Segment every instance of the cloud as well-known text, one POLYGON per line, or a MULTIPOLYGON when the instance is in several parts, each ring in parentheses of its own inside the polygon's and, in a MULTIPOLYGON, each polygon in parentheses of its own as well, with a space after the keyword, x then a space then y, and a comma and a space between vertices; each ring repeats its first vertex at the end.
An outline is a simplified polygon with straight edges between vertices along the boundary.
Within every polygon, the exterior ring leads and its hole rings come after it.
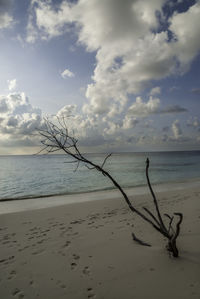
POLYGON ((17 84, 17 80, 15 79, 10 80, 6 81, 8 82, 8 89, 11 91, 16 88, 17 84))
POLYGON ((174 139, 178 140, 179 139, 182 137, 182 130, 180 124, 178 120, 175 120, 172 124, 172 130, 174 139))
MULTIPOLYGON (((121 145, 121 149, 129 147, 133 142, 135 147, 160 142, 159 138, 155 139, 154 129, 150 124, 140 120, 141 114, 140 105, 145 105, 142 110, 147 114, 159 113, 160 109, 159 102, 152 98, 145 104, 139 97, 136 102, 140 106, 135 107, 135 112, 140 113, 137 115, 131 115, 127 110, 127 114, 123 114, 119 117, 115 116, 111 118, 105 117, 98 115, 84 114, 78 110, 77 105, 66 105, 58 111, 56 115, 52 117, 55 122, 58 116, 60 119, 64 118, 70 133, 74 134, 79 141, 79 145, 91 149, 91 147, 104 150, 110 148, 117 148, 121 145), (123 119, 120 118, 124 115, 123 119)), ((10 147, 10 149, 18 147, 26 148, 26 152, 29 148, 40 145, 40 137, 35 135, 38 129, 45 129, 41 110, 31 105, 26 95, 23 93, 14 93, 4 96, 0 96, 0 143, 2 147, 10 147)), ((174 136, 167 136, 168 128, 162 129, 165 134, 165 139, 163 136, 163 142, 178 142, 189 141, 183 135, 180 122, 177 120, 172 123, 171 128, 174 136)))
POLYGON ((200 13, 200 2, 198 1, 193 5, 186 12, 180 13, 175 12, 171 19, 169 28, 173 33, 176 41, 172 43, 172 50, 177 57, 180 64, 180 68, 183 72, 187 71, 189 67, 192 60, 198 55, 200 48, 200 42, 198 37, 199 35, 200 25, 199 21, 200 13))
POLYGON ((180 122, 176 119, 171 125, 171 127, 163 127, 162 131, 163 133, 163 135, 161 137, 161 141, 165 143, 171 144, 173 144, 171 143, 179 145, 177 144, 187 143, 191 144, 191 142, 195 142, 195 138, 193 138, 189 136, 184 135, 182 129, 180 122), (170 130, 170 128, 173 134, 174 135, 170 136, 167 134, 170 130))
POLYGON ((161 88, 157 86, 157 87, 152 88, 150 92, 150 95, 153 96, 157 94, 160 94, 161 92, 161 88))
POLYGON ((36 0, 31 0, 30 7, 29 11, 30 11, 27 28, 27 36, 26 40, 30 43, 34 43, 38 38, 45 40, 61 35, 68 31, 70 27, 69 22, 73 22, 73 17, 71 14, 71 9, 72 5, 66 1, 63 1, 57 9, 54 9, 52 5, 52 1, 36 0), (35 19, 36 23, 37 26, 35 26, 35 19))
POLYGON ((132 116, 126 115, 123 120, 112 118, 110 121, 110 118, 104 117, 103 118, 97 115, 85 114, 77 111, 76 105, 67 105, 58 111, 56 116, 60 118, 64 117, 69 131, 74 132, 75 136, 78 138, 81 145, 87 145, 87 141, 92 146, 111 144, 112 142, 116 142, 119 136, 123 136, 126 140, 130 134, 126 137, 126 132, 131 129, 135 127, 140 121, 133 117, 132 116))
POLYGON ((5 14, 0 14, 0 30, 3 29, 10 27, 11 24, 13 20, 12 17, 7 13, 3 13, 5 14))
POLYGON ((168 113, 180 113, 189 111, 187 109, 182 107, 178 105, 172 105, 174 106, 169 106, 163 109, 160 109, 159 113, 163 114, 168 113))
POLYGON ((200 88, 193 88, 191 91, 191 92, 196 94, 200 94, 200 88))
POLYGON ((158 113, 160 105, 160 101, 158 98, 154 99, 151 96, 147 103, 143 102, 142 98, 141 97, 137 97, 136 100, 136 102, 130 106, 128 110, 129 114, 133 115, 142 116, 140 117, 149 116, 147 115, 158 113))
POLYGON ((0 95, 0 104, 4 103, 3 104, 4 108, 4 111, 0 111, 1 115, 5 113, 6 114, 12 114, 14 115, 26 113, 32 113, 41 114, 41 110, 38 108, 34 107, 29 103, 29 99, 28 98, 24 92, 20 92, 22 93, 11 93, 7 95, 0 95))
POLYGON ((29 21, 26 29, 27 31, 26 42, 30 43, 34 43, 37 39, 38 35, 38 33, 32 22, 33 22, 33 18, 30 14, 29 19, 29 21))
POLYGON ((24 147, 27 141, 27 146, 35 144, 37 139, 37 145, 39 144, 38 140, 35 136, 37 130, 43 127, 43 122, 41 110, 32 106, 29 102, 29 100, 23 92, 21 93, 13 93, 5 96, 1 95, 0 98, 0 144, 9 144, 9 146, 17 146, 17 144, 22 144, 24 147))
POLYGON ((106 123, 108 124, 107 125, 105 129, 104 130, 104 135, 113 135, 113 136, 118 133, 119 133, 119 132, 121 128, 121 123, 116 122, 112 121, 112 122, 110 121, 106 123))
POLYGON ((65 69, 61 74, 62 78, 65 79, 68 77, 72 78, 73 77, 75 76, 73 72, 72 73, 69 69, 65 69))
POLYGON ((77 107, 76 105, 65 105, 64 107, 57 112, 57 116, 60 117, 69 117, 75 115, 75 114, 77 107))
POLYGON ((197 129, 200 130, 200 120, 196 117, 195 117, 192 119, 187 121, 187 125, 188 127, 192 127, 197 129))
POLYGON ((177 86, 173 86, 168 90, 171 92, 173 92, 180 89, 181 88, 177 86))
POLYGON ((7 101, 7 99, 3 96, 1 96, 0 99, 0 115, 9 111, 9 107, 7 101))
POLYGON ((136 118, 129 115, 126 115, 126 116, 123 121, 123 129, 130 129, 135 127, 139 122, 140 121, 136 118))
POLYGON ((103 120, 90 115, 85 115, 77 111, 77 106, 75 105, 66 105, 61 109, 57 112, 56 117, 60 118, 61 122, 64 117, 64 120, 70 132, 73 132, 78 139, 81 144, 86 144, 86 139, 91 145, 93 138, 96 145, 96 139, 102 140, 104 139, 102 133, 104 128, 104 124, 103 120))
MULTIPOLYGON (((199 20, 200 14, 200 1, 193 5, 185 12, 181 13, 175 12, 169 20, 165 20, 166 26, 162 31, 157 15, 160 13, 161 18, 165 18, 162 9, 164 3, 167 5, 165 0, 129 0, 125 1, 117 0, 104 0, 100 1, 96 0, 80 0, 77 2, 71 2, 63 1, 59 4, 53 6, 52 1, 44 1, 32 0, 28 30, 28 39, 32 42, 38 38, 45 39, 49 39, 63 34, 72 29, 76 31, 77 35, 77 42, 85 46, 86 50, 95 52, 96 56, 96 64, 92 78, 93 82, 88 85, 86 95, 88 103, 83 109, 89 113, 101 114, 106 113, 112 110, 111 116, 122 111, 126 105, 130 94, 138 94, 153 80, 158 80, 174 74, 182 74, 188 70, 193 59, 198 55, 200 48, 200 42, 199 38, 200 24, 199 20), (169 29, 173 37, 169 40, 168 33, 169 29)), ((158 94, 159 88, 152 90, 153 95, 158 94)))
POLYGON ((13 18, 10 13, 10 10, 12 2, 11 0, 0 0, 0 30, 3 29, 9 28, 11 25, 13 21, 13 18))
POLYGON ((165 108, 162 108, 160 107, 161 103, 159 98, 154 98, 151 96, 150 96, 148 101, 144 103, 141 97, 137 97, 135 103, 134 103, 129 107, 128 112, 131 115, 139 116, 141 117, 145 117, 154 114, 159 114, 178 113, 185 112, 188 110, 184 108, 179 106, 180 105, 169 106, 165 108))
POLYGON ((101 92, 99 95, 96 93, 95 93, 91 100, 89 104, 84 104, 83 107, 83 113, 89 114, 94 115, 92 114, 97 114, 99 115, 107 113, 108 114, 111 110, 112 108, 112 111, 114 107, 113 103, 112 103, 109 108, 109 102, 107 98, 103 98, 101 95, 101 92))

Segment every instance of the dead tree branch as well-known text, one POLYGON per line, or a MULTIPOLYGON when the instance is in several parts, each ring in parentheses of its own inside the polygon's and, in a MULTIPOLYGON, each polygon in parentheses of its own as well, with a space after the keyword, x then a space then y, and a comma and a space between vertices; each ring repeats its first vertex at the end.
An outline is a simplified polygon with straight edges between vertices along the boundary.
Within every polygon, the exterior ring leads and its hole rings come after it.
MULTIPOLYGON (((168 241, 168 247, 167 245, 168 250, 172 253, 174 257, 178 257, 179 253, 176 244, 177 237, 179 236, 180 232, 180 225, 182 222, 183 218, 183 214, 181 213, 174 213, 174 215, 179 216, 179 219, 177 223, 176 224, 176 229, 173 228, 172 225, 174 218, 174 217, 169 215, 165 213, 164 215, 170 219, 170 221, 167 229, 162 218, 159 207, 157 199, 153 190, 150 182, 148 173, 149 165, 149 160, 147 157, 146 164, 146 174, 147 182, 150 190, 151 196, 152 194, 154 204, 157 214, 158 218, 157 221, 159 222, 159 226, 161 230, 161 233, 167 237, 168 241)), ((152 217, 154 218, 154 216, 152 213, 152 217)), ((148 211, 147 209, 148 213, 151 213, 148 211)))
MULTIPOLYGON (((156 211, 157 217, 148 209, 144 206, 143 209, 147 215, 146 215, 134 206, 129 199, 127 195, 123 189, 119 184, 104 168, 106 161, 110 158, 111 154, 107 155, 101 165, 101 166, 93 162, 84 156, 80 151, 78 147, 78 141, 73 135, 71 136, 67 127, 67 124, 64 118, 57 118, 57 125, 48 119, 45 119, 46 129, 38 130, 42 138, 43 138, 41 142, 44 147, 38 152, 40 153, 44 151, 48 153, 52 153, 56 151, 61 150, 66 154, 74 160, 65 163, 77 163, 75 171, 78 169, 80 163, 82 163, 90 170, 95 169, 100 172, 112 182, 112 183, 121 193, 130 210, 135 213, 139 216, 145 221, 149 223, 153 228, 164 236, 168 239, 168 250, 172 252, 174 257, 178 257, 178 251, 176 247, 176 240, 180 232, 180 225, 184 216, 180 213, 175 213, 176 216, 179 216, 179 220, 176 225, 176 229, 172 228, 173 217, 172 217, 167 214, 164 214, 171 220, 167 229, 162 218, 156 197, 150 183, 148 172, 149 166, 149 160, 147 157, 146 166, 146 173, 147 181, 153 200, 154 206, 156 211)), ((138 242, 143 245, 150 246, 148 243, 142 241, 137 238, 132 234, 134 240, 138 242)))
POLYGON ((152 246, 148 243, 141 240, 137 238, 133 232, 132 233, 133 240, 140 244, 140 245, 147 246, 151 247, 152 246))

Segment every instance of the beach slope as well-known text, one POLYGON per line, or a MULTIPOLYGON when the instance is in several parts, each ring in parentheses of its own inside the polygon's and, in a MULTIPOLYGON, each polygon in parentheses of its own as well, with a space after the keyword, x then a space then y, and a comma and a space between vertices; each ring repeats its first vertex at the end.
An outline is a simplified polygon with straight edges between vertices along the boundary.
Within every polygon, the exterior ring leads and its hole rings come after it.
MULTIPOLYGON (((178 244, 180 252, 180 258, 176 259, 170 257, 165 248, 166 240, 147 223, 143 222, 138 216, 129 211, 122 198, 100 200, 41 209, 0 215, 0 298, 6 299, 11 298, 26 298, 30 299, 41 298, 64 298, 76 299, 91 298, 104 299, 171 298, 200 298, 200 187, 185 190, 157 193, 162 213, 182 212, 184 217, 178 244), (134 242, 131 236, 132 231, 141 239, 151 244, 151 247, 142 246, 134 242)), ((152 209, 150 195, 138 195, 132 199, 136 206, 140 208, 145 204, 152 209)))

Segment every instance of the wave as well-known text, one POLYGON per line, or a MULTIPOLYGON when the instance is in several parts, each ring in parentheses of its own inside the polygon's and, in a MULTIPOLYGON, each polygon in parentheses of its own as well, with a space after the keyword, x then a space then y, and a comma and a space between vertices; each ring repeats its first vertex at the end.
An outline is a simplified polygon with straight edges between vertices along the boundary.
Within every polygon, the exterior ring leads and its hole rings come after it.
MULTIPOLYGON (((94 193, 98 192, 116 190, 117 188, 113 186, 114 187, 107 187, 90 190, 75 192, 65 192, 49 194, 37 195, 24 196, 8 198, 2 198, 1 197, 0 202, 7 202, 12 201, 23 200, 38 199, 54 197, 59 196, 76 195, 81 194, 94 193)), ((137 185, 121 185, 121 187, 127 189, 137 187, 143 187, 147 184, 139 184, 137 185)))
MULTIPOLYGON (((49 194, 41 194, 43 195, 37 194, 39 195, 24 196, 8 198, 2 198, 0 199, 0 203, 3 202, 12 202, 12 201, 36 199, 49 198, 53 197, 62 196, 85 194, 97 193, 99 192, 108 191, 117 190, 117 188, 113 186, 114 187, 109 187, 99 188, 91 190, 88 190, 76 192, 64 192, 49 194)), ((199 181, 200 179, 200 177, 195 177, 197 178, 185 179, 169 180, 166 182, 165 180, 158 182, 153 181, 151 182, 153 187, 155 187, 163 184, 180 183, 188 182, 193 181, 199 181)), ((134 188, 146 187, 147 186, 147 182, 143 184, 132 185, 128 184, 122 184, 121 187, 126 190, 134 188)))
MULTIPOLYGON (((103 191, 115 189, 108 180, 103 177, 99 173, 87 172, 88 170, 83 167, 74 175, 73 168, 64 164, 64 157, 54 155, 43 158, 39 157, 0 157, 1 164, 0 181, 0 202, 7 201, 12 201, 39 198, 86 193, 103 191)), ((172 155, 171 153, 156 153, 147 155, 152 159, 150 170, 150 177, 151 181, 154 185, 166 182, 198 177, 200 176, 200 153, 195 155, 186 153, 177 153, 172 155)), ((123 188, 130 188, 144 186, 146 185, 145 172, 145 159, 146 154, 142 153, 136 154, 114 154, 107 165, 107 169, 120 184, 123 188)), ((95 154, 94 156, 97 161, 102 160, 102 154, 95 154)))
MULTIPOLYGON (((198 164, 196 163, 185 162, 181 163, 155 163, 154 166, 159 166, 164 168, 165 169, 164 167, 178 167, 191 166, 195 166, 198 164)), ((155 167, 151 167, 154 169, 155 169, 155 167)))

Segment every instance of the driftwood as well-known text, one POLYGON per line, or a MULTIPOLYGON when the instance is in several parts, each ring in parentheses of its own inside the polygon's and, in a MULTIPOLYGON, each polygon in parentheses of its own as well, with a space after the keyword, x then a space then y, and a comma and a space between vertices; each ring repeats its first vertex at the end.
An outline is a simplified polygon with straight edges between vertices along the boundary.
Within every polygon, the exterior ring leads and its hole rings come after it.
POLYGON ((174 216, 171 216, 165 213, 164 216, 168 217, 170 221, 169 222, 168 227, 166 227, 162 218, 156 197, 151 185, 149 178, 148 172, 149 168, 149 160, 147 157, 146 164, 146 176, 149 189, 153 198, 153 202, 156 210, 157 215, 157 219, 150 211, 144 208, 159 226, 160 228, 160 233, 165 236, 168 240, 167 250, 171 253, 172 253, 174 257, 178 257, 179 253, 177 248, 176 241, 180 233, 180 226, 182 222, 183 218, 183 214, 178 212, 174 213, 174 215, 179 217, 179 218, 176 224, 176 228, 172 227, 173 219, 174 221, 174 216))
MULTIPOLYGON (((48 119, 45 119, 46 128, 42 130, 38 130, 42 138, 43 138, 41 142, 43 146, 39 153, 44 151, 47 153, 53 153, 62 150, 66 154, 74 159, 66 163, 75 163, 76 165, 75 172, 78 168, 80 163, 82 163, 90 170, 94 169, 100 172, 112 182, 112 183, 121 193, 130 210, 135 213, 145 221, 149 223, 153 228, 164 236, 168 239, 168 250, 172 253, 174 257, 178 257, 178 250, 176 246, 176 240, 179 235, 180 231, 180 225, 184 216, 180 213, 174 213, 174 215, 179 217, 178 221, 175 228, 171 226, 174 220, 174 216, 170 216, 167 214, 164 215, 170 219, 168 227, 165 226, 158 204, 158 202, 151 186, 148 173, 149 165, 149 160, 147 157, 146 164, 146 173, 147 181, 153 200, 156 212, 156 216, 148 209, 144 206, 143 209, 146 213, 146 214, 142 212, 133 205, 130 201, 127 195, 123 189, 115 179, 104 168, 105 164, 107 160, 112 154, 107 155, 101 165, 99 165, 87 159, 80 151, 78 147, 78 141, 75 137, 70 135, 64 118, 57 118, 57 123, 53 122, 48 119)), ((139 243, 147 243, 142 241, 135 237, 134 232, 132 235, 135 241, 139 243)))
POLYGON ((151 246, 149 243, 145 242, 140 239, 136 237, 136 236, 132 231, 132 234, 133 240, 140 244, 140 245, 152 247, 151 246))

